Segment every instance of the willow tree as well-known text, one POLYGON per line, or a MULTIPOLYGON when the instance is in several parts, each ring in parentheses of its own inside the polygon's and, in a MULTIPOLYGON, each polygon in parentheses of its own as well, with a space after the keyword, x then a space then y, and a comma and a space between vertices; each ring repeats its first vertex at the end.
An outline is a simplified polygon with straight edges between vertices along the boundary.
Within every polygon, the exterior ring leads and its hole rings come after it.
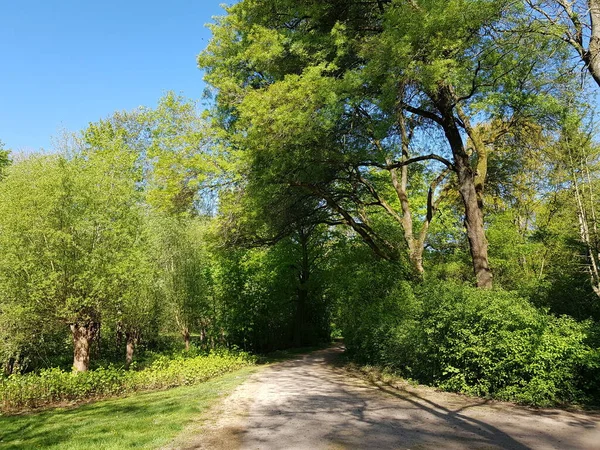
POLYGON ((381 258, 397 259, 399 250, 406 250, 417 272, 423 272, 422 255, 429 224, 434 217, 444 187, 456 189, 463 201, 465 222, 477 286, 492 286, 483 216, 483 197, 490 147, 477 132, 476 117, 498 120, 506 128, 514 126, 532 105, 542 83, 544 59, 537 56, 548 42, 504 33, 512 17, 521 13, 508 2, 495 0, 413 1, 310 1, 306 2, 245 0, 227 9, 228 14, 211 27, 215 37, 198 59, 208 81, 216 88, 219 117, 244 176, 279 185, 278 194, 297 189, 314 196, 318 208, 329 210, 331 222, 349 225, 381 258), (406 166, 427 163, 427 195, 417 207, 411 205, 409 189, 418 184, 409 178, 406 166), (403 233, 387 233, 391 217, 403 233))
MULTIPOLYGON (((108 149, 100 155, 91 155, 78 151, 65 155, 33 156, 10 166, 0 186, 0 252, 3 256, 0 262, 0 300, 4 311, 27 311, 27 315, 37 319, 28 321, 41 329, 54 324, 61 324, 71 331, 73 342, 73 368, 78 371, 88 370, 90 360, 90 345, 97 336, 103 319, 112 314, 119 299, 124 295, 137 267, 134 263, 139 249, 142 217, 131 161, 125 153, 108 149)), ((28 331, 34 334, 35 328, 28 331)))

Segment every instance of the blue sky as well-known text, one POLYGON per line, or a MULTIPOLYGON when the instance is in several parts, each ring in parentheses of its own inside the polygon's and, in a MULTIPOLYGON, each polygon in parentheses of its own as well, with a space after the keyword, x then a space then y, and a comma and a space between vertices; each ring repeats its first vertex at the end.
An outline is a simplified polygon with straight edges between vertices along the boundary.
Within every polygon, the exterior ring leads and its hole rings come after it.
POLYGON ((220 0, 173 0, 169 1, 105 0, 101 2, 66 0, 22 0, 0 2, 0 139, 14 151, 52 150, 51 137, 59 135, 61 128, 73 131, 84 128, 88 123, 106 117, 116 110, 129 110, 141 105, 152 107, 165 91, 173 90, 187 97, 200 99, 204 88, 201 71, 196 67, 196 56, 207 44, 211 34, 204 25, 212 21, 212 16, 223 14, 220 0))

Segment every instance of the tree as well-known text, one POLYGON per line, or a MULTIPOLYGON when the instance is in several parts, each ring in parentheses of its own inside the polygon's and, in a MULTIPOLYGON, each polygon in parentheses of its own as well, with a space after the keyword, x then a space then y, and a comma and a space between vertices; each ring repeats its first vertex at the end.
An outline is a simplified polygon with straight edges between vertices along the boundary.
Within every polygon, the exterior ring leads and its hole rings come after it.
POLYGON ((593 174, 597 171, 600 154, 600 148, 593 140, 593 132, 586 130, 580 114, 574 106, 563 118, 561 122, 561 133, 554 147, 555 175, 559 177, 560 182, 565 184, 569 187, 568 191, 574 200, 575 212, 577 219, 579 238, 584 250, 585 269, 589 276, 590 283, 596 295, 600 297, 600 241, 599 226, 597 214, 597 194, 598 184, 593 174))
POLYGON ((199 193, 213 173, 221 173, 213 156, 212 131, 209 122, 202 117, 195 102, 176 95, 172 92, 167 92, 159 101, 157 107, 153 109, 144 107, 131 111, 114 113, 109 117, 92 124, 83 132, 82 138, 89 150, 101 152, 105 149, 118 145, 133 158, 140 186, 145 194, 145 201, 155 210, 171 214, 196 213, 203 200, 199 193))
POLYGON ((596 83, 600 88, 600 0, 527 0, 526 3, 532 11, 531 21, 528 26, 529 30, 554 37, 563 41, 573 48, 596 83))
POLYGON ((199 332, 204 345, 210 326, 215 324, 213 318, 213 299, 210 267, 205 248, 205 225, 202 218, 195 217, 158 215, 154 217, 152 226, 153 242, 152 254, 157 268, 158 294, 165 305, 165 313, 169 316, 168 321, 174 325, 182 337, 187 351, 190 347, 192 332, 199 332))
POLYGON ((4 143, 0 140, 0 180, 2 179, 3 173, 10 164, 11 163, 10 156, 10 151, 5 149, 4 147, 4 143))
POLYGON ((33 156, 11 166, 4 181, 0 184, 0 251, 3 256, 0 269, 2 303, 9 306, 8 310, 25 309, 36 318, 36 325, 42 327, 58 322, 68 326, 72 334, 74 352, 73 366, 76 371, 86 371, 89 366, 91 341, 96 337, 104 316, 113 314, 117 300, 125 293, 136 248, 140 243, 141 215, 138 192, 135 187, 136 178, 130 157, 112 147, 99 154, 76 150, 67 155, 33 156))
POLYGON ((206 302, 210 296, 202 241, 194 240, 200 237, 197 220, 204 200, 201 191, 211 173, 216 172, 210 153, 210 127, 198 112, 196 103, 169 92, 161 98, 156 109, 141 108, 131 112, 119 112, 106 119, 90 125, 83 136, 87 149, 100 157, 109 149, 117 145, 132 160, 141 200, 148 206, 144 240, 152 250, 137 254, 140 264, 132 274, 143 273, 143 282, 133 279, 129 281, 133 285, 141 283, 138 288, 130 291, 130 297, 125 298, 120 306, 117 327, 126 338, 126 360, 129 365, 136 344, 149 322, 156 321, 157 313, 155 301, 159 295, 165 297, 164 311, 182 334, 187 349, 190 344, 190 332, 207 326, 200 323, 204 320, 206 302))
POLYGON ((399 250, 394 237, 383 234, 370 214, 376 209, 394 219, 402 227, 405 244, 416 272, 422 272, 422 249, 427 231, 440 202, 435 190, 445 184, 450 172, 456 177, 453 186, 462 199, 473 268, 478 287, 492 286, 483 216, 483 199, 489 149, 472 122, 477 117, 495 118, 507 129, 529 114, 547 79, 543 75, 546 62, 532 50, 550 45, 541 39, 516 37, 494 30, 518 11, 507 1, 354 2, 294 2, 282 0, 271 4, 248 0, 237 4, 212 28, 214 38, 198 60, 207 71, 207 79, 217 90, 218 117, 227 132, 236 157, 241 161, 243 174, 250 179, 257 177, 311 193, 318 208, 327 207, 333 222, 349 225, 381 258, 396 259, 399 250), (429 190, 425 219, 416 227, 408 196, 407 166, 430 161, 429 190), (386 174, 393 190, 383 187, 381 172, 386 174), (421 148, 415 155, 409 153, 413 139, 421 148), (396 199, 387 196, 395 191, 396 199))

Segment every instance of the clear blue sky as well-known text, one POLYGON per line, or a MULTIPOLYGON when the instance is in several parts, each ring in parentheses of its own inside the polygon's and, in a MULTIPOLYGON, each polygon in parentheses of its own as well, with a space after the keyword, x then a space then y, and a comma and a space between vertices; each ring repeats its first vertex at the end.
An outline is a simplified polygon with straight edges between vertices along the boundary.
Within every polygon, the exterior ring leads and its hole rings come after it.
POLYGON ((0 138, 10 149, 29 151, 41 149, 51 150, 51 136, 58 136, 60 128, 75 131, 83 128, 90 122, 106 117, 116 110, 129 110, 141 105, 152 106, 165 91, 173 90, 191 98, 200 99, 204 88, 201 71, 196 67, 196 56, 207 44, 211 34, 205 26, 213 16, 224 14, 220 4, 233 2, 220 0, 172 0, 168 1, 108 0, 97 2, 82 0, 22 0, 18 1, 3 1, 0 10, 0 138))

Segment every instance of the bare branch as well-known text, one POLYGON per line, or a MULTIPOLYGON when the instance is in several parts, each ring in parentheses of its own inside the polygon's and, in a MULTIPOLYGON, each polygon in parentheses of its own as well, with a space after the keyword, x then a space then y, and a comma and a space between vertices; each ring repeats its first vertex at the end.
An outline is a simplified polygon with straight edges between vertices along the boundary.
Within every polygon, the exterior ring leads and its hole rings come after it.
POLYGON ((401 103, 401 107, 407 111, 425 118, 432 120, 440 125, 444 125, 443 124, 442 118, 434 113, 420 108, 414 107, 410 105, 405 103, 401 103))

